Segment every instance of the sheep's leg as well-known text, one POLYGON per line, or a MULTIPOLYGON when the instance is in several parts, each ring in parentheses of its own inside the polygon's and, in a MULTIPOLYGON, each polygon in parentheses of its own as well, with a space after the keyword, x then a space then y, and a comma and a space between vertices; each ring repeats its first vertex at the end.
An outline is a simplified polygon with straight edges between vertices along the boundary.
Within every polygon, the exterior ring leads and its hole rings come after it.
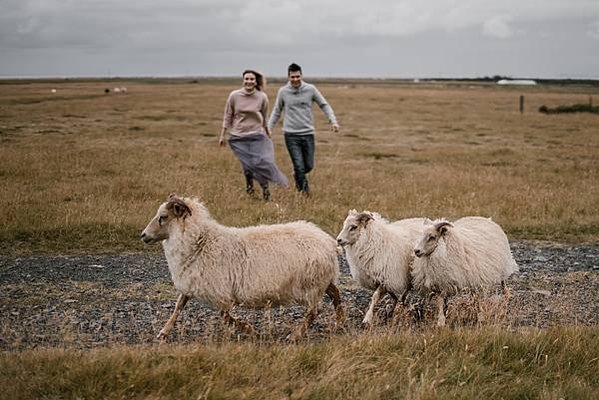
POLYGON ((373 294, 370 305, 362 322, 362 327, 367 328, 371 326, 374 314, 374 309, 380 298, 386 294, 386 290, 383 285, 379 285, 373 294))
MULTIPOLYGON (((386 319, 388 320, 392 318, 394 314, 397 304, 399 300, 397 296, 392 292, 388 292, 392 300, 390 305, 388 307, 387 305, 386 314, 386 319)), ((403 304, 403 299, 406 297, 402 295, 402 302, 403 304)))
MULTIPOLYGON (((432 300, 436 293, 431 291, 427 296, 420 299, 414 307, 414 321, 421 321, 425 320, 427 307, 432 300)), ((406 296, 408 291, 407 289, 405 294, 406 296)))
POLYGON ((437 326, 445 326, 446 322, 447 300, 447 296, 443 294, 438 294, 437 297, 438 317, 437 322, 437 326))
POLYGON ((502 280, 501 283, 502 290, 505 298, 510 298, 511 296, 511 292, 510 288, 509 288, 504 280, 502 280))
POLYGON ((157 336, 157 339, 161 340, 165 340, 168 335, 174 326, 179 315, 183 309, 189 299, 189 297, 183 294, 180 294, 176 303, 175 308, 171 316, 157 336))
POLYGON ((409 289, 406 289, 402 295, 401 300, 401 304, 404 306, 406 306, 406 301, 409 289))
POLYGON ((313 322, 316 318, 318 314, 318 306, 314 306, 308 310, 306 314, 305 318, 302 324, 292 333, 287 337, 290 341, 294 342, 298 341, 305 336, 308 329, 313 322))
POLYGON ((250 325, 244 322, 238 320, 231 316, 228 310, 223 310, 225 311, 221 311, 221 316, 222 314, 223 319, 227 324, 232 325, 237 329, 249 335, 251 335, 255 334, 255 332, 254 328, 250 325))
POLYGON ((332 301, 335 309, 336 315, 336 326, 340 326, 344 323, 345 319, 345 314, 343 306, 340 298, 340 294, 338 288, 331 282, 326 289, 326 293, 332 301))
POLYGON ((480 292, 479 291, 475 291, 472 296, 473 302, 474 313, 473 318, 474 319, 473 323, 478 323, 483 315, 481 312, 482 300, 484 298, 488 298, 489 296, 488 292, 484 291, 480 292))

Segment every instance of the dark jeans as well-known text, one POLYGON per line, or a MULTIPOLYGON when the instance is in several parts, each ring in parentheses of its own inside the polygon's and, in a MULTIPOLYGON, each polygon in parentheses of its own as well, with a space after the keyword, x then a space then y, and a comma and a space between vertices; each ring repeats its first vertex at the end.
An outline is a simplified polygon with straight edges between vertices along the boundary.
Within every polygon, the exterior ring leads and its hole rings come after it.
POLYGON ((287 149, 291 158, 294 170, 294 176, 297 190, 305 193, 309 193, 309 185, 306 176, 313 168, 314 164, 315 143, 314 139, 314 135, 294 135, 284 134, 287 149))

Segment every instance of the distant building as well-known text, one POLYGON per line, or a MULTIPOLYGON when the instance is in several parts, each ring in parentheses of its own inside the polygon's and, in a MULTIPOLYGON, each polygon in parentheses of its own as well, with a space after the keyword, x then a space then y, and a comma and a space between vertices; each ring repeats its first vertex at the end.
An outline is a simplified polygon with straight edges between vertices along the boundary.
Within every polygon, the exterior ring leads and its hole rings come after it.
POLYGON ((513 80, 504 79, 497 81, 498 86, 499 85, 536 85, 537 83, 536 81, 532 80, 513 80))

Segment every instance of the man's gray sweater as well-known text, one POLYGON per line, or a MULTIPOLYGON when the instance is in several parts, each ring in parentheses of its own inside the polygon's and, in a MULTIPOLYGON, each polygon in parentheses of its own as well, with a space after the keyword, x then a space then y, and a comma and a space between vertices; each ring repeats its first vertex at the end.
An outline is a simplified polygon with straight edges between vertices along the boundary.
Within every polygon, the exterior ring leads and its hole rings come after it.
POLYGON ((330 123, 336 124, 337 122, 333 110, 326 100, 314 85, 303 82, 297 89, 288 83, 279 89, 276 99, 268 124, 271 131, 279 120, 283 111, 285 112, 283 128, 283 133, 287 135, 303 135, 314 134, 314 126, 312 108, 312 103, 316 102, 326 115, 330 123))

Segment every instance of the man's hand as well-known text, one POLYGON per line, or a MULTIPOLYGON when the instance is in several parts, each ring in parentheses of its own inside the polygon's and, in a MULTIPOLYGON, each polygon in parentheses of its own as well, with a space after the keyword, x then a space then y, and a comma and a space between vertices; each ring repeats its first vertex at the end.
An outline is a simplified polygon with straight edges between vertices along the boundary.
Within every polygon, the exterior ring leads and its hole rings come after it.
POLYGON ((339 125, 335 123, 331 125, 331 130, 336 133, 339 132, 340 127, 339 126, 339 125))

